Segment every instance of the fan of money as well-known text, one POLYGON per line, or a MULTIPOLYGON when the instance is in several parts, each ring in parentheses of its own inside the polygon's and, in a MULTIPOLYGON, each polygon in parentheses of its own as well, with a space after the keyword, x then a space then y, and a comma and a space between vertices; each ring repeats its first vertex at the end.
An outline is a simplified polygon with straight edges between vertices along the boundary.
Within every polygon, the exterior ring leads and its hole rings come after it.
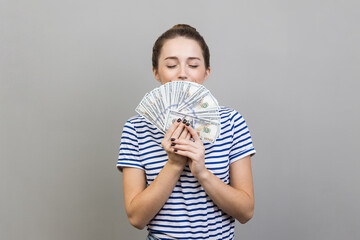
POLYGON ((220 131, 220 117, 219 110, 220 108, 217 101, 210 92, 209 90, 202 85, 196 83, 185 81, 173 81, 154 89, 145 95, 136 109, 135 111, 157 127, 161 132, 165 133, 174 121, 180 118, 186 120, 195 130, 202 141, 212 143, 219 137, 220 131))

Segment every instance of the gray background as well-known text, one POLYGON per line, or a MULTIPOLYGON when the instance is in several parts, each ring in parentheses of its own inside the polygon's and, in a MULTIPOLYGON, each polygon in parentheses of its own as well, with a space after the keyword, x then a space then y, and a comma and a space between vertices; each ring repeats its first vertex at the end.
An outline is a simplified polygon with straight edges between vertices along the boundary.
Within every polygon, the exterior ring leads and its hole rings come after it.
POLYGON ((125 121, 136 113, 134 109, 145 93, 159 86, 151 71, 151 47, 161 33, 178 22, 194 25, 206 39, 210 48, 212 72, 205 85, 214 94, 221 104, 238 110, 246 119, 258 154, 253 159, 253 168, 256 204, 254 218, 245 225, 237 224, 236 239, 328 239, 360 239, 359 204, 360 200, 359 175, 360 163, 358 153, 360 130, 359 64, 360 60, 359 1, 273 1, 269 0, 229 1, 114 1, 72 0, 56 1, 34 0, 0 0, 0 134, 1 138, 0 185, 0 239, 57 240, 144 239, 146 232, 137 230, 128 223, 123 204, 122 177, 115 167, 122 128, 125 121))

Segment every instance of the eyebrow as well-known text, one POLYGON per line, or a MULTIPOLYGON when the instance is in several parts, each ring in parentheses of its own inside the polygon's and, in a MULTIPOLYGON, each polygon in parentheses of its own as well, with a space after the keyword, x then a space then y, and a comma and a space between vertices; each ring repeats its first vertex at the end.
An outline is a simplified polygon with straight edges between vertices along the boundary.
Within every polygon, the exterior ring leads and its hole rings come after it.
MULTIPOLYGON (((174 60, 178 60, 178 57, 174 56, 171 56, 167 57, 163 60, 173 59, 174 60)), ((188 60, 202 60, 200 58, 196 57, 189 57, 188 60)))

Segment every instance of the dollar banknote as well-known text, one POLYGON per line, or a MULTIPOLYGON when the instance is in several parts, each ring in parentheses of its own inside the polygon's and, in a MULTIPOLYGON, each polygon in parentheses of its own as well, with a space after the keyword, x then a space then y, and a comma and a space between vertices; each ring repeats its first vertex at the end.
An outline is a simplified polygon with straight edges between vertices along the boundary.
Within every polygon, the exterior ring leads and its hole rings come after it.
POLYGON ((170 110, 167 117, 165 126, 163 130, 164 130, 165 133, 170 127, 173 123, 175 121, 180 118, 180 119, 185 120, 188 122, 195 131, 199 137, 203 142, 208 142, 213 143, 219 135, 220 129, 220 124, 219 122, 202 119, 189 115, 171 110, 170 110))
POLYGON ((174 120, 179 118, 187 120, 195 130, 202 141, 207 142, 214 142, 219 137, 220 131, 220 122, 221 118, 219 112, 220 108, 217 100, 204 86, 193 82, 185 81, 174 81, 162 85, 159 87, 154 89, 145 95, 135 110, 139 114, 161 131, 163 133, 165 133, 174 120))

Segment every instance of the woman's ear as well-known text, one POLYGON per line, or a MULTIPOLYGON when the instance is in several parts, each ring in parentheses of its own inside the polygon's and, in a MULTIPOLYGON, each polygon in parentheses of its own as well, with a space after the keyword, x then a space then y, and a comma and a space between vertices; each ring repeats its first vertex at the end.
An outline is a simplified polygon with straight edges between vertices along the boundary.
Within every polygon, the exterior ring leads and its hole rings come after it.
POLYGON ((152 69, 155 79, 161 83, 157 69, 153 67, 152 69))
POLYGON ((211 69, 209 66, 205 72, 204 81, 209 77, 211 70, 211 69))

